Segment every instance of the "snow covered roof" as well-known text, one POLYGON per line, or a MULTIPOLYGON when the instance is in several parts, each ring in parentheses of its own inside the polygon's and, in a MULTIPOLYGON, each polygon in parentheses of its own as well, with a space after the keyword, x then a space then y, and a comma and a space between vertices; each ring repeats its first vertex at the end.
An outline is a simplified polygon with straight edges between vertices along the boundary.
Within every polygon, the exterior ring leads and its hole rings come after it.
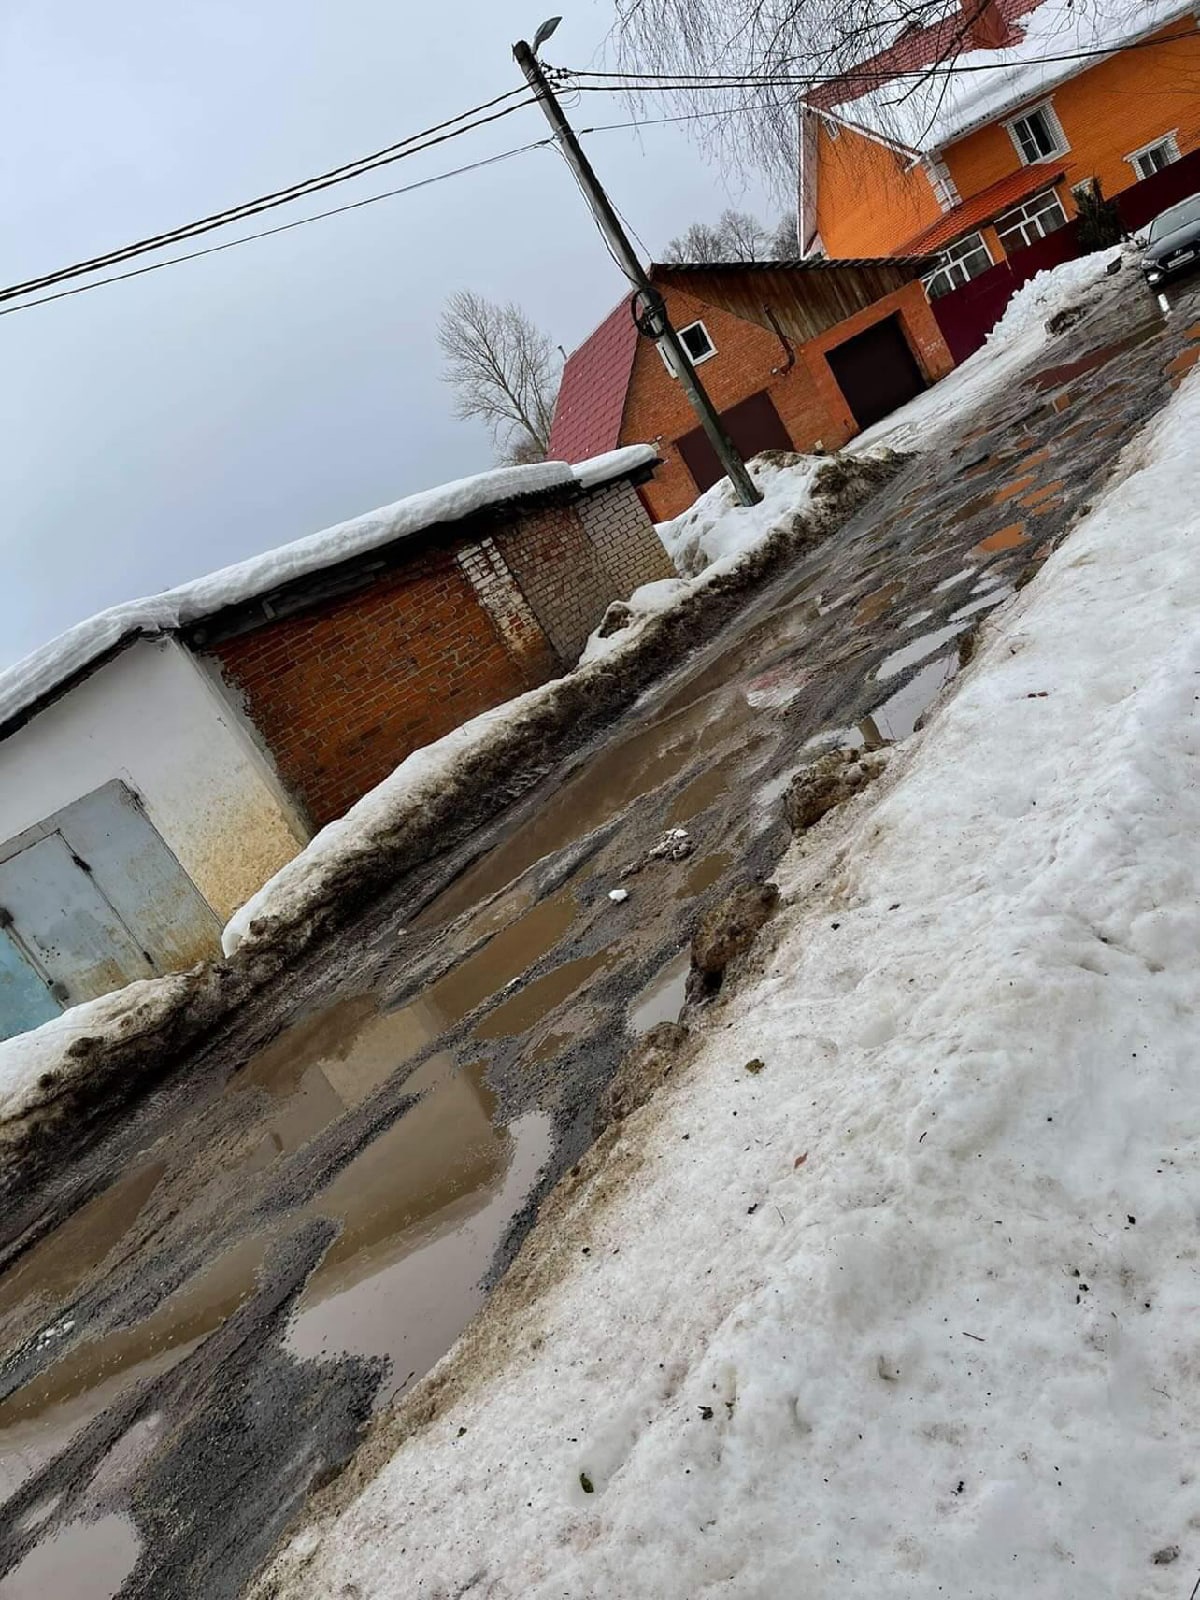
POLYGON ((1194 15, 1191 0, 1097 0, 1085 6, 1068 0, 1044 0, 1019 23, 1024 35, 1008 47, 970 50, 954 56, 954 74, 934 73, 924 80, 905 77, 862 94, 864 79, 849 78, 845 94, 839 98, 827 89, 819 98, 822 105, 835 107, 852 124, 921 152, 938 150, 1096 64, 1107 53, 1125 48, 1173 21, 1194 15))
POLYGON ((452 525, 484 509, 519 503, 530 497, 558 490, 586 492, 645 469, 657 459, 653 446, 638 444, 574 466, 558 461, 503 467, 435 487, 156 595, 119 604, 81 622, 0 674, 0 738, 12 730, 70 681, 133 637, 174 631, 225 609, 278 589, 285 584, 438 526, 452 525))

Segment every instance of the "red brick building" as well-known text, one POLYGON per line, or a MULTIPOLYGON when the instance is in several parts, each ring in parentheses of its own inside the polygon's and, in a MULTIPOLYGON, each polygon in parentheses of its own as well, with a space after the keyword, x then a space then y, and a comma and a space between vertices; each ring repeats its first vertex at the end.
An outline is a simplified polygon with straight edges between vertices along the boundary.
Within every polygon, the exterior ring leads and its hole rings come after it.
POLYGON ((675 574, 636 491, 654 470, 653 450, 630 450, 572 472, 560 463, 509 470, 515 490, 461 516, 443 517, 391 541, 380 542, 208 613, 185 629, 184 643, 206 662, 263 743, 283 784, 313 826, 335 818, 392 771, 405 756, 487 709, 570 668, 610 603, 646 582, 675 574), (558 480, 522 493, 522 474, 540 484, 548 474, 558 480))
MULTIPOLYGON (((650 272, 733 439, 747 456, 767 447, 807 451, 818 443, 830 451, 949 371, 953 364, 918 277, 928 261, 916 260, 657 266, 650 272)), ((641 491, 656 521, 675 516, 722 475, 679 384, 652 341, 638 336, 627 300, 567 359, 551 435, 551 454, 572 461, 637 440, 653 440, 664 465, 641 491)))

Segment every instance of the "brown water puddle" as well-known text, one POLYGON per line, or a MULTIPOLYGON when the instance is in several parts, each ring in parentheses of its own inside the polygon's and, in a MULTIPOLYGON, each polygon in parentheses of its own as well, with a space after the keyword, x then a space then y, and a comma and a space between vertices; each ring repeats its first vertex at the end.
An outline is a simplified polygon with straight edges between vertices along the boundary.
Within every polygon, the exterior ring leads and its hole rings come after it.
POLYGON ((266 1239, 246 1239, 219 1256, 203 1271, 166 1299, 152 1314, 131 1327, 116 1329, 95 1339, 74 1343, 59 1360, 0 1402, 0 1496, 5 1497, 68 1444, 75 1433, 138 1380, 167 1371, 216 1328, 254 1291, 256 1276, 266 1255, 266 1239))
POLYGON ((856 626, 861 626, 875 621, 890 609, 905 587, 903 580, 896 580, 871 594, 861 601, 854 614, 853 621, 856 626))
POLYGON ((450 1063, 426 1064, 414 1078, 414 1087, 426 1090, 420 1102, 349 1164, 312 1205, 312 1212, 339 1220, 343 1229, 307 1284, 288 1332, 287 1347, 301 1358, 347 1353, 390 1357, 393 1366, 379 1399, 384 1402, 443 1355, 484 1299, 481 1282, 513 1215, 525 1200, 552 1148, 552 1120, 532 1112, 505 1128, 495 1126, 495 1100, 484 1081, 485 1061, 466 1069, 456 1072, 450 1063))
POLYGON ((271 1117, 249 1165, 255 1171, 308 1142, 346 1110, 358 1104, 443 1032, 542 958, 565 934, 578 910, 573 894, 565 890, 539 903, 446 974, 417 999, 393 1011, 381 1013, 370 995, 343 1001, 289 1029, 251 1061, 230 1087, 235 1094, 252 1085, 265 1088, 285 1102, 271 1117))
POLYGON ((533 1027, 572 995, 594 973, 613 964, 623 952, 619 946, 610 946, 596 954, 567 961, 536 978, 495 1008, 474 1030, 476 1037, 488 1041, 517 1035, 533 1027))
POLYGON ((114 1600, 136 1565, 142 1544, 130 1518, 112 1513, 90 1521, 80 1520, 68 1524, 38 1545, 0 1581, 0 1600, 114 1600))
POLYGON ((1164 323, 1158 319, 1121 340, 1101 346, 1077 359, 1041 370, 1032 380, 1033 386, 1039 393, 1060 387, 1106 364, 1118 356, 1138 347, 1163 332, 1164 323))
POLYGON ((726 741, 745 720, 745 705, 736 694, 726 694, 716 707, 706 699, 686 706, 670 717, 649 723, 588 765, 544 803, 532 817, 459 878, 429 907, 425 917, 431 925, 454 918, 482 898, 488 898, 525 872, 534 863, 592 832, 634 800, 666 784, 696 758, 726 741))
POLYGON ((165 1162, 150 1162, 132 1171, 84 1205, 22 1257, 0 1280, 0 1330, 11 1312, 25 1307, 32 1300, 54 1303, 69 1300, 85 1277, 104 1260, 131 1228, 165 1172, 165 1162))
POLYGON ((1022 522, 1014 522, 983 539, 967 553, 973 558, 981 558, 1004 551, 1016 548, 1030 541, 1029 536, 1022 522))
POLYGON ((724 852, 715 852, 699 859, 692 866, 675 894, 674 899, 684 899, 693 897, 702 893, 723 876, 733 861, 732 855, 724 852))
POLYGON ((733 778, 745 758, 746 751, 736 751, 714 764, 689 782, 676 796, 666 814, 665 823, 667 827, 675 827, 688 822, 728 792, 733 778))
POLYGON ((644 989, 630 1009, 628 1023, 630 1031, 636 1036, 641 1036, 661 1022, 678 1022, 685 1004, 687 979, 690 968, 690 951, 685 949, 664 966, 644 989))

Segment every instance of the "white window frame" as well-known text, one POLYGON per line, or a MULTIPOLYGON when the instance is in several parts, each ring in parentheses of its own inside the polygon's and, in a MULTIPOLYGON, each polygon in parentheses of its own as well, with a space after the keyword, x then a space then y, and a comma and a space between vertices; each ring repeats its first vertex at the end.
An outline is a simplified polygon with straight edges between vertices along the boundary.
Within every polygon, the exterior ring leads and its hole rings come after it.
POLYGON ((1011 256, 1014 249, 1025 248, 1064 226, 1067 220, 1065 208, 1053 185, 1049 185, 995 219, 993 224, 1006 257, 1011 256), (1061 219, 1055 228, 1043 229, 1040 223, 1040 217, 1051 209, 1048 205, 1041 205, 1047 198, 1052 199, 1058 209, 1061 219), (1004 236, 1019 231, 1022 236, 1021 243, 1010 247, 1004 236), (1006 220, 1020 217, 1016 222, 1006 220))
POLYGON ((1019 159, 1024 167, 1057 159, 1068 152, 1071 148, 1051 100, 1047 99, 1022 111, 1008 119, 1004 123, 1019 159), (1053 149, 1043 154, 1039 153, 1032 157, 1027 156, 1017 130, 1018 125, 1037 115, 1044 117, 1047 128, 1055 142, 1053 149))
POLYGON ((826 133, 829 140, 835 141, 841 138, 841 127, 837 122, 830 118, 826 117, 823 120, 826 133))
POLYGON ((977 230, 954 243, 940 253, 939 266, 922 280, 929 299, 934 300, 963 286, 995 264, 989 245, 982 232, 977 230), (978 255, 981 251, 987 263, 974 271, 967 270, 966 262, 969 257, 978 255), (933 294, 933 287, 940 279, 944 279, 947 285, 937 294, 933 294))
MULTIPOLYGON (((677 333, 682 343, 684 334, 695 328, 701 328, 709 347, 706 353, 699 357, 692 356, 689 348, 688 353, 691 358, 693 367, 699 366, 717 354, 717 348, 704 322, 699 318, 677 330, 677 333)), ((659 353, 667 370, 674 379, 678 376, 673 363, 665 347, 658 344, 659 353)))
POLYGON ((1180 154, 1177 137, 1179 129, 1175 129, 1124 155, 1123 159, 1133 170, 1136 180, 1141 181, 1153 175, 1153 171, 1163 169, 1153 169, 1149 172, 1141 171, 1138 164, 1141 159, 1160 149, 1166 152, 1165 166, 1172 164, 1180 159, 1180 154))

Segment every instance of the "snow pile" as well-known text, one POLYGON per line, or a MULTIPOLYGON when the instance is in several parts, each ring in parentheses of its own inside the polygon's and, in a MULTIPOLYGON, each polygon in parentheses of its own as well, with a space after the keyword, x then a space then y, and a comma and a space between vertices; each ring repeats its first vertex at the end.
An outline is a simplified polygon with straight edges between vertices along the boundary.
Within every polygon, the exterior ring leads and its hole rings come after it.
POLYGON ((334 1520, 304 1532, 267 1581, 273 1596, 485 1593, 493 1598, 880 1595, 1181 1600, 1200 1566, 1199 1341, 1200 1075, 1194 1070, 1200 928, 1200 699, 1200 380, 1191 378, 1158 423, 1141 471, 1112 488, 1013 609, 878 803, 812 833, 786 863, 786 893, 765 975, 711 1013, 699 1056, 618 1130, 607 1168, 583 1177, 551 1242, 563 1271, 506 1327, 504 1368, 476 1378, 470 1339, 428 1420, 334 1520))
POLYGON ((905 406, 863 432, 846 447, 853 455, 883 445, 904 451, 929 449, 934 431, 946 423, 961 424, 966 407, 976 407, 1011 380, 1051 338, 1045 327, 1052 314, 1085 300, 1105 279, 1112 261, 1133 252, 1133 247, 1117 246, 1075 259, 1037 274, 1018 289, 982 347, 932 387, 905 406))
POLYGON ((902 77, 882 88, 842 102, 839 108, 848 121, 898 141, 915 151, 936 151, 1009 110, 1044 93, 1104 58, 1098 52, 1119 50, 1179 18, 1192 16, 1192 6, 1185 0, 1094 0, 1086 5, 1070 0, 1045 0, 1017 23, 1024 37, 1009 49, 965 51, 954 57, 955 73, 931 71, 922 79, 902 77))
POLYGON ((126 1036, 141 1032, 168 1016, 193 989, 195 981, 186 973, 134 981, 119 990, 75 1006, 31 1031, 0 1041, 0 1123, 10 1122, 35 1107, 53 1099, 57 1086, 66 1080, 72 1059, 71 1049, 79 1040, 104 1032, 114 1043, 126 1036))
POLYGON ((805 511, 811 503, 815 479, 825 457, 799 456, 782 459, 759 456, 749 462, 750 475, 764 497, 757 506, 741 506, 728 478, 723 477, 678 517, 656 525, 656 531, 680 573, 694 578, 717 562, 726 562, 751 550, 787 516, 805 511))
POLYGON ((320 570, 439 525, 456 522, 488 507, 565 486, 596 488, 655 460, 653 446, 631 446, 573 467, 561 461, 502 467, 427 490, 159 594, 118 605, 82 622, 0 674, 0 727, 129 637, 179 628, 320 570))
POLYGON ((1106 277, 1112 263, 1136 248, 1119 245, 1067 261, 1054 268, 1041 271, 1021 286, 1010 299, 1000 321, 988 336, 988 346, 994 350, 1013 344, 1032 331, 1040 344, 1046 337, 1045 325, 1049 317, 1085 298, 1088 292, 1106 277))

